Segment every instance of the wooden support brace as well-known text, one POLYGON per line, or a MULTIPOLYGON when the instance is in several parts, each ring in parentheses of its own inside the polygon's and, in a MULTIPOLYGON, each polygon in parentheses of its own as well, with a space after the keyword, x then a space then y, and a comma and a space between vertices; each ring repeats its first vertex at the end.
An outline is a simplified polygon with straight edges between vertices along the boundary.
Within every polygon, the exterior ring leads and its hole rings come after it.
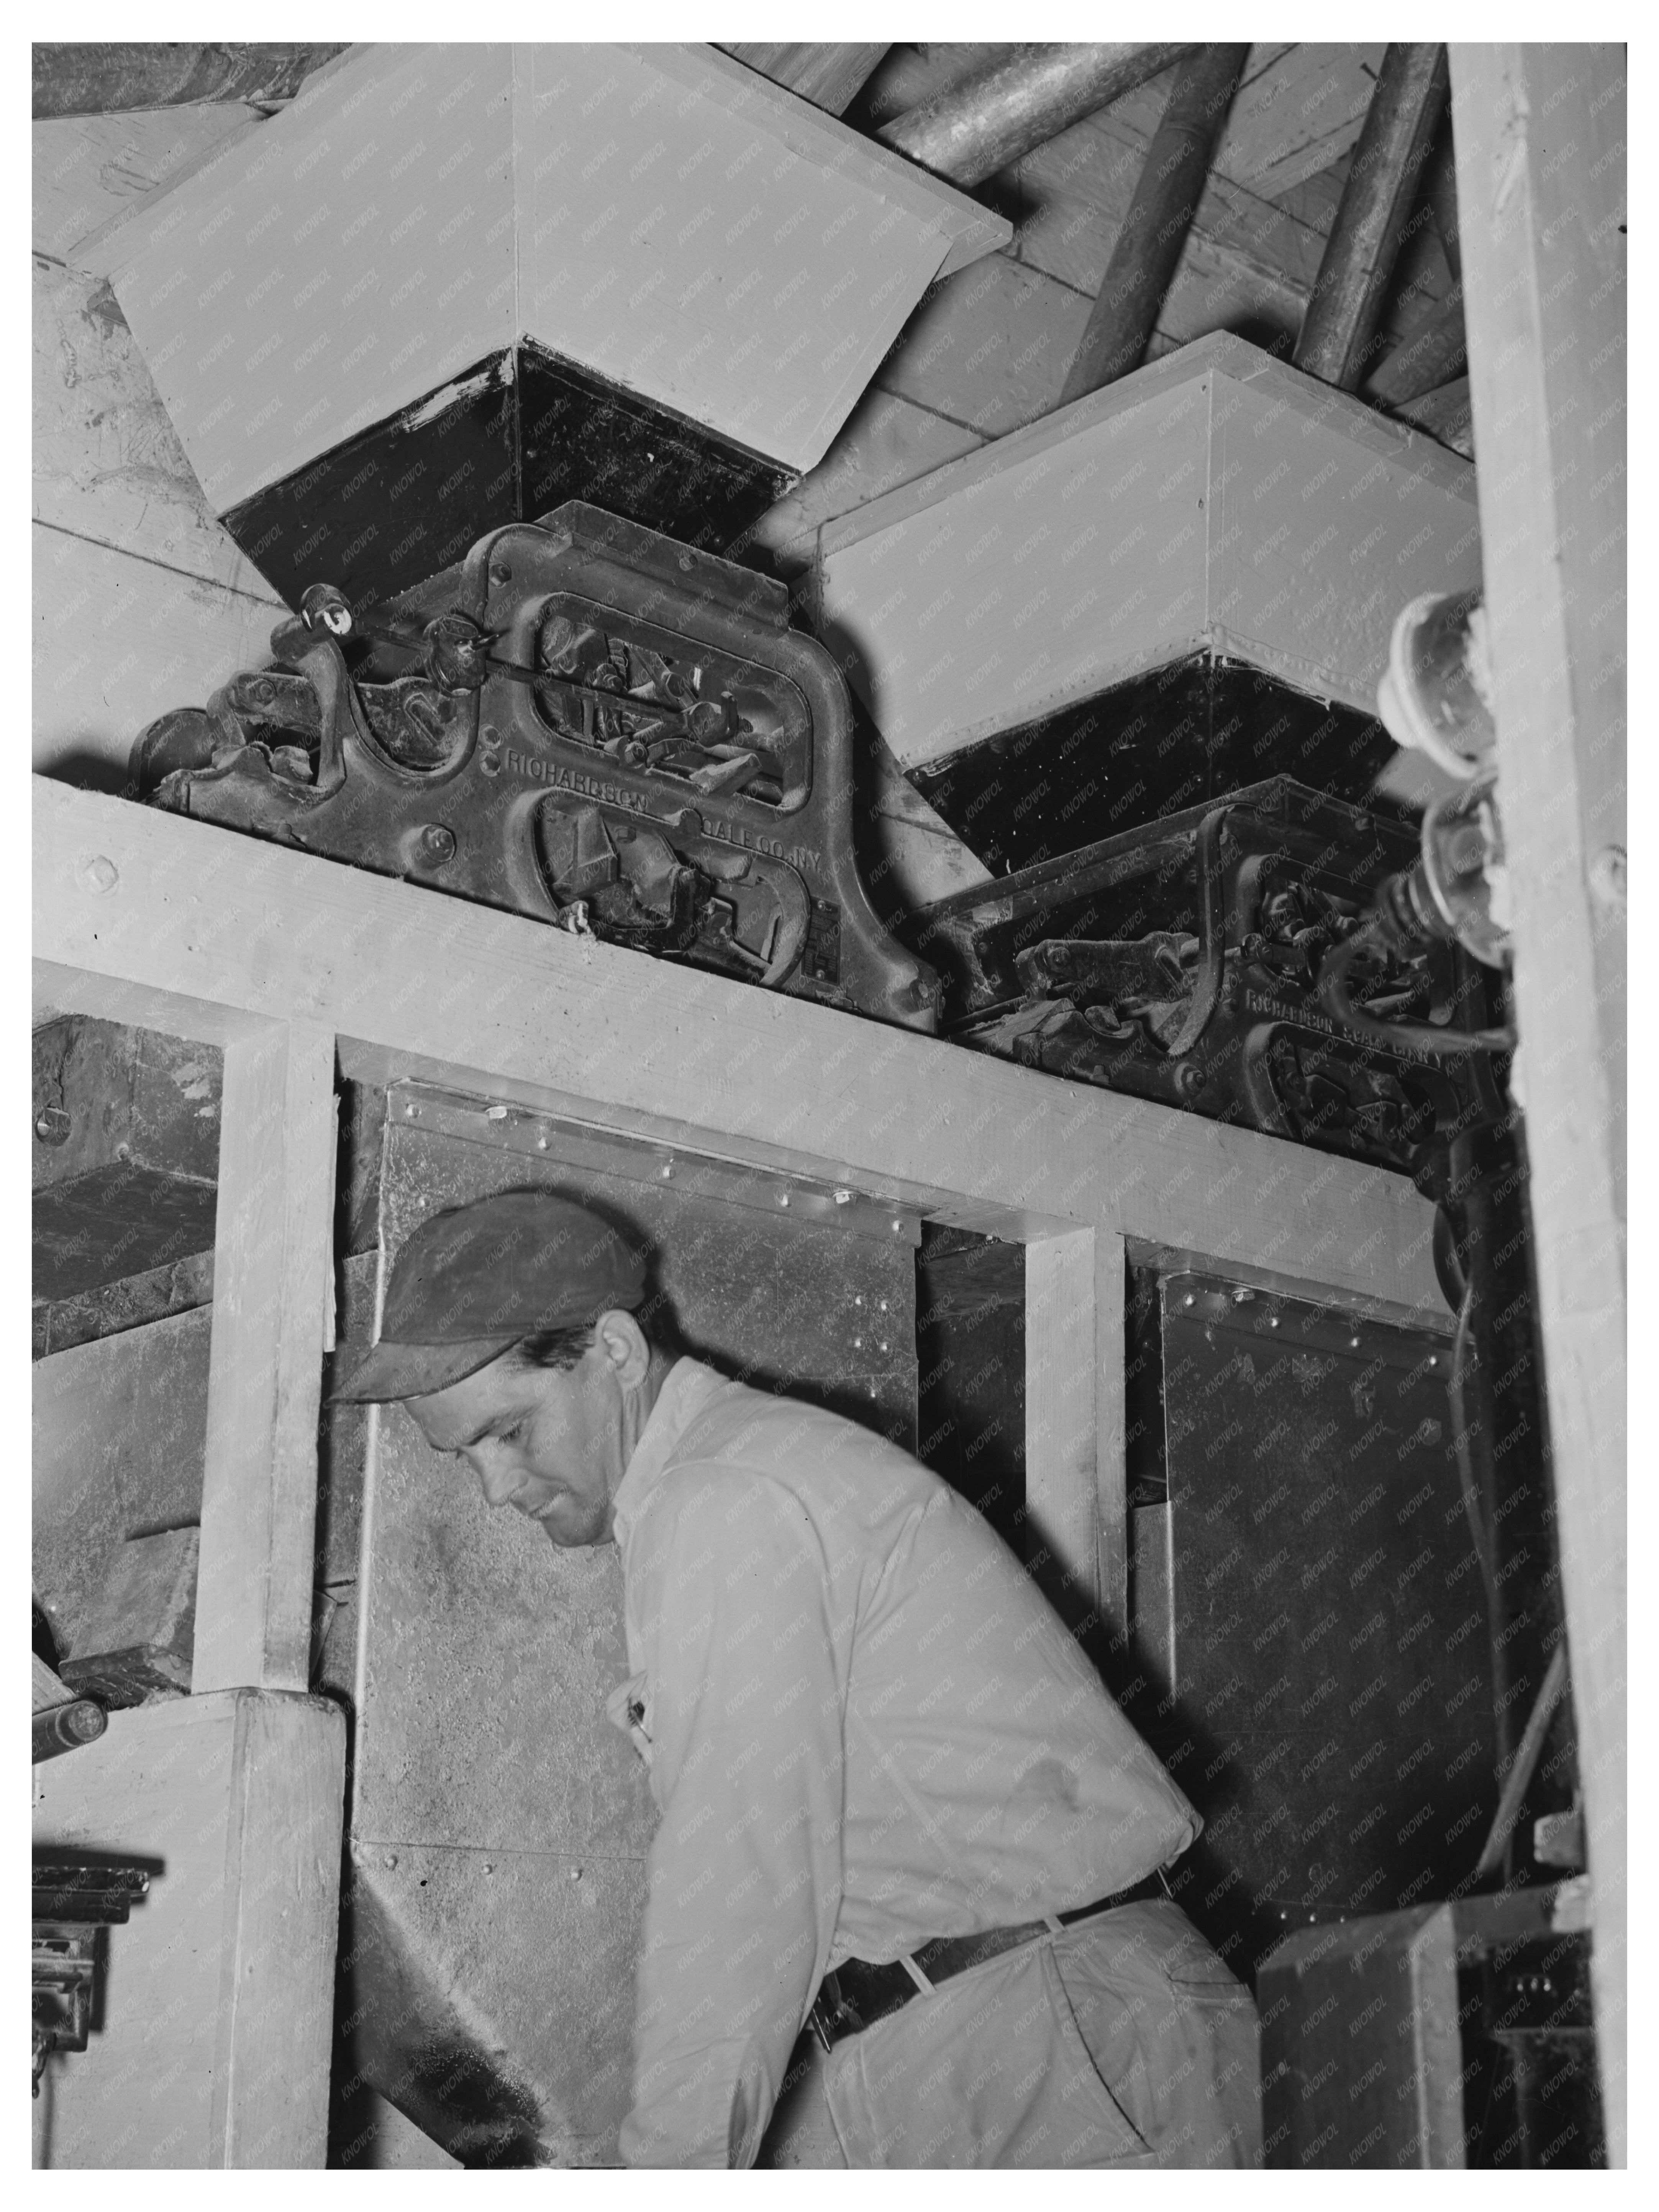
POLYGON ((319 1023, 273 1023, 225 1047, 215 1282, 192 1682, 194 1694, 240 1686, 304 1691, 308 1679, 321 1365, 330 1305, 335 1116, 333 1030, 319 1023))
POLYGON ((1489 641, 1496 695, 1498 787, 1510 887, 1519 1069, 1530 1171, 1529 1193, 1571 1679, 1594 1899, 1593 1986, 1610 2164, 1625 2164, 1626 2136, 1626 56, 1617 46, 1454 46, 1451 74, 1489 641))
POLYGON ((1340 389, 1354 390, 1363 376, 1413 200, 1447 96, 1445 49, 1429 44, 1393 44, 1388 48, 1293 356, 1294 365, 1340 389))
POLYGON ((1059 402, 1064 406, 1138 367, 1169 292, 1206 180, 1214 149, 1250 50, 1249 44, 1222 44, 1204 48, 1179 69, 1059 402))

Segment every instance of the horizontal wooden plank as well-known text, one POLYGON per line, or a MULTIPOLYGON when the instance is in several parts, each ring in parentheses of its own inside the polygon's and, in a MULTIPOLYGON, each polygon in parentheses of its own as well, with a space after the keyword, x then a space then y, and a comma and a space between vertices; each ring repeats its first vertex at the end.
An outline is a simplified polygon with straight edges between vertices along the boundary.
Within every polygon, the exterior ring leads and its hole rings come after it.
POLYGON ((238 669, 265 664, 270 631, 286 611, 270 596, 256 597, 42 523, 33 532, 33 746, 35 769, 70 780, 92 781, 103 788, 120 788, 133 740, 149 721, 170 708, 202 702, 238 669))
POLYGON ((1403 1179, 1141 1102, 1067 1084, 949 1045, 645 957, 182 818, 35 781, 36 956, 125 988, 329 1025, 351 1064, 354 1044, 475 1089, 480 1074, 528 1103, 681 1139, 689 1129, 703 1149, 808 1174, 838 1173, 869 1189, 1018 1236, 1103 1224, 1413 1305, 1439 1305, 1429 1251, 1432 1212, 1403 1179))

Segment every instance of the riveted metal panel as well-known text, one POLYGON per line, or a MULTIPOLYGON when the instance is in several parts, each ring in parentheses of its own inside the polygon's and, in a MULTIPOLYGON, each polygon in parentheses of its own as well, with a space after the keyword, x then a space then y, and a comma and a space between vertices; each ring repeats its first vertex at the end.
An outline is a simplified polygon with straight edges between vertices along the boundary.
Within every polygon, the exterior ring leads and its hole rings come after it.
MULTIPOLYGON (((402 1407, 371 1413, 362 1539, 352 1840, 353 2068, 465 2164, 611 2163, 629 2093, 634 1969, 653 1813, 642 1765, 605 1712, 606 1696, 628 1675, 620 1558, 614 1547, 561 1552, 521 1516, 488 1510, 469 1472, 431 1450, 402 1407)), ((431 1212, 507 1188, 553 1188, 598 1208, 650 1252, 648 1285, 679 1343, 733 1375, 831 1405, 914 1445, 916 1402, 915 1218, 859 1194, 653 1146, 424 1084, 389 1089, 380 1194, 380 1267, 431 1212)), ((347 1326, 363 1342, 371 1316, 352 1300, 347 1326)))
POLYGON ((1200 1273, 1177 1273, 1161 1282, 1170 1591, 1152 1645, 1174 1672, 1156 1731, 1207 1825, 1176 1878, 1183 1907, 1249 1962, 1288 1927, 1449 1894, 1474 1869, 1496 1803, 1496 1748, 1486 1601, 1455 1463, 1446 1337, 1200 1273))

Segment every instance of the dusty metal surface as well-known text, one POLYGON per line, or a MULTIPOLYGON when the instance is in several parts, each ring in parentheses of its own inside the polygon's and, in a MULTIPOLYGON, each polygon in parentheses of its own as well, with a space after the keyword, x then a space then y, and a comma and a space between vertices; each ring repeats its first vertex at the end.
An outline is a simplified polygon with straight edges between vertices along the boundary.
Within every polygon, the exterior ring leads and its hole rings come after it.
POLYGON ((1445 1896, 1474 1869, 1496 1799, 1496 1741, 1483 1593, 1453 1449, 1446 1338, 1192 1273, 1166 1276, 1162 1291, 1173 1685, 1154 1731, 1207 1824, 1177 1879, 1182 1906, 1247 1969, 1288 1926, 1445 1896))
POLYGON ((36 1300, 32 1310, 32 1356, 35 1360, 95 1339, 136 1328, 211 1304, 214 1255, 210 1248, 114 1282, 102 1283, 60 1300, 36 1300))
POLYGON ((161 1318, 210 1299, 222 1072, 218 1050, 125 1024, 76 1016, 52 1019, 32 1036, 33 1349, 34 1358, 161 1318))
MULTIPOLYGON (((520 1516, 488 1511, 468 1474, 433 1454, 400 1407, 374 1415, 362 1548, 349 1893, 342 1954, 351 1960, 346 2075, 360 2074, 465 2165, 611 2162, 628 2097, 634 1964, 653 1814, 643 1766, 605 1714, 605 1698, 628 1672, 616 1549, 559 1552, 520 1516)), ((415 1084, 389 1092, 380 1211, 380 1247, 390 1255, 430 1212, 502 1188, 546 1186, 583 1198, 654 1247, 650 1283, 679 1340, 731 1371, 836 1404, 915 1440, 915 1223, 863 1199, 624 1140, 415 1084)), ((338 1671, 336 1635, 331 1628, 325 1668, 338 1671)), ((359 1301, 351 1328, 370 1327, 359 1301)))
POLYGON ((32 1033, 32 1182, 34 1188, 70 1182, 94 1170, 126 1163, 211 1182, 216 1179, 223 1057, 216 1048, 131 1026, 80 1016, 67 1016, 46 1023, 32 1033))
POLYGON ((38 119, 171 106, 210 100, 277 104, 293 98, 307 76, 346 49, 340 45, 103 42, 34 45, 32 73, 33 115, 38 119))
POLYGON ((33 1369, 32 1529, 33 1585, 50 1617, 60 1651, 76 1656, 114 1556, 126 1539, 189 1526, 200 1519, 211 1311, 203 1309, 77 1346, 38 1361, 33 1369))
POLYGON ((34 1299, 48 1304, 78 1299, 106 1285, 169 1268, 197 1255, 211 1255, 215 1239, 216 1191, 213 1184, 122 1162, 36 1191, 33 1200, 32 1287, 34 1299))

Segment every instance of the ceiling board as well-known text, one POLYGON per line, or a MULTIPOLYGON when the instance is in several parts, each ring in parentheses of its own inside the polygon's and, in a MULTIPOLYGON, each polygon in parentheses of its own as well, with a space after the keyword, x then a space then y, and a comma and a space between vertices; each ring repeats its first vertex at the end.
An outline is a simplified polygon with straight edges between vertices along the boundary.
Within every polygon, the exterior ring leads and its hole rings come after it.
POLYGON ((36 249, 64 262, 73 259, 78 248, 111 222, 132 213, 148 198, 216 146, 264 122, 258 111, 236 103, 208 102, 199 106, 38 121, 32 125, 32 242, 36 249))
POLYGON ((1358 140, 1386 46, 1375 43, 1346 46, 1303 44, 1291 48, 1237 96, 1217 153, 1216 166, 1228 177, 1269 198, 1326 167, 1358 140))
POLYGON ((720 50, 831 114, 841 114, 889 49, 886 42, 866 44, 750 43, 722 45, 720 50))

